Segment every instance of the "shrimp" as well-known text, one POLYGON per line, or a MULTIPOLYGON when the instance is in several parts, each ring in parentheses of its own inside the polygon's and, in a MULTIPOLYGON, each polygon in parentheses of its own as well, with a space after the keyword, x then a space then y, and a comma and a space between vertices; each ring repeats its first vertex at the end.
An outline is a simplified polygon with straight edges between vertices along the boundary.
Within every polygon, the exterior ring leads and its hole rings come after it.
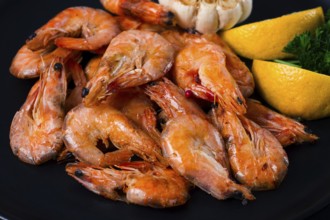
POLYGON ((50 67, 45 71, 41 73, 40 80, 34 85, 29 93, 26 101, 21 108, 15 115, 12 122, 10 130, 10 145, 14 154, 18 156, 20 160, 30 164, 38 165, 56 157, 58 152, 60 151, 63 143, 62 138, 62 126, 64 118, 64 108, 63 108, 66 96, 67 84, 66 73, 63 67, 63 59, 57 58, 52 62, 50 67))
POLYGON ((233 111, 237 114, 244 114, 246 111, 246 107, 245 100, 236 83, 226 67, 226 63, 225 56, 220 47, 213 43, 194 43, 187 46, 179 52, 176 58, 173 73, 174 71, 174 78, 179 87, 183 88, 186 92, 186 96, 194 95, 200 98, 210 101, 219 103, 221 107, 229 111, 233 111))
POLYGON ((249 97, 253 93, 255 85, 254 81, 253 76, 248 67, 240 59, 229 47, 220 37, 219 35, 215 34, 202 34, 204 35, 196 34, 190 34, 186 32, 181 32, 173 30, 169 30, 168 31, 164 31, 161 35, 172 44, 176 51, 178 52, 182 49, 189 44, 196 43, 204 43, 211 42, 217 44, 221 49, 225 56, 226 67, 232 76, 235 80, 240 90, 244 97, 249 97))
POLYGON ((65 111, 67 112, 74 107, 82 103, 82 91, 85 86, 87 82, 87 80, 84 72, 80 64, 74 61, 70 60, 66 64, 68 71, 72 76, 75 86, 74 88, 67 97, 65 104, 65 111))
POLYGON ((22 79, 35 78, 39 77, 41 72, 48 68, 51 63, 52 63, 54 58, 59 57, 63 58, 65 62, 70 59, 79 59, 80 53, 62 48, 57 48, 53 50, 49 50, 43 49, 35 51, 30 50, 27 45, 23 45, 19 50, 13 59, 10 68, 10 73, 14 76, 22 79))
POLYGON ((276 138, 268 131, 262 128, 253 122, 241 115, 237 116, 233 113, 218 108, 216 109, 212 109, 211 114, 214 123, 219 130, 226 142, 226 145, 229 157, 230 164, 236 179, 244 185, 253 189, 254 190, 268 190, 278 187, 286 175, 289 162, 288 163, 288 158, 283 148, 276 138))
POLYGON ((264 106, 259 102, 255 100, 249 99, 247 101, 247 112, 245 116, 253 121, 262 127, 268 130, 278 139, 282 146, 287 146, 294 143, 313 142, 319 138, 317 136, 308 132, 309 130, 302 124, 292 119, 278 113, 264 106))
POLYGON ((42 27, 35 31, 36 32, 27 39, 26 44, 29 49, 34 51, 36 50, 43 49, 54 44, 59 47, 76 50, 96 50, 110 43, 111 39, 117 35, 120 31, 115 19, 108 13, 100 9, 95 9, 88 7, 72 7, 64 10, 58 14, 42 27))
POLYGON ((204 119, 207 118, 204 112, 200 109, 198 105, 191 100, 186 98, 183 91, 169 80, 164 77, 162 79, 151 83, 147 86, 145 90, 146 94, 162 108, 165 114, 167 119, 174 118, 183 115, 190 114, 194 114, 204 119))
POLYGON ((87 165, 82 163, 72 164, 67 164, 66 169, 67 173, 88 189, 109 199, 127 202, 139 205, 157 208, 162 208, 178 206, 184 204, 189 198, 189 192, 190 184, 183 178, 176 173, 172 169, 159 167, 143 162, 142 167, 147 167, 147 169, 140 169, 141 163, 137 165, 131 162, 121 166, 117 166, 117 169, 111 168, 105 168, 87 165))
POLYGON ((157 33, 135 30, 130 30, 121 33, 112 40, 106 52, 103 56, 96 74, 87 84, 86 89, 89 92, 83 101, 86 106, 90 106, 102 100, 110 94, 119 89, 138 86, 157 79, 165 75, 171 67, 173 62, 174 50, 169 42, 168 42, 157 33))
POLYGON ((249 69, 231 49, 221 38, 219 35, 215 34, 206 34, 202 35, 203 38, 220 46, 226 57, 226 66, 228 70, 232 76, 235 80, 241 92, 244 97, 249 97, 254 92, 255 84, 253 76, 249 69))
POLYGON ((160 25, 146 23, 126 16, 118 16, 117 19, 119 25, 121 30, 123 31, 132 30, 141 30, 155 32, 159 33, 165 30, 166 30, 164 26, 160 26, 160 25))
POLYGON ((109 148, 109 140, 117 149, 127 149, 147 161, 154 163, 165 163, 160 147, 145 133, 131 122, 125 115, 108 104, 104 103, 99 105, 88 108, 81 104, 70 111, 65 118, 63 129, 63 136, 64 142, 69 151, 71 151, 77 159, 83 162, 99 166, 107 166, 104 153, 97 148, 98 141, 102 141, 105 147, 109 148))
POLYGON ((130 16, 134 18, 137 18, 147 23, 155 24, 160 25, 167 26, 173 24, 173 17, 174 17, 173 13, 169 11, 164 7, 156 3, 152 2, 148 0, 100 0, 103 7, 112 13, 119 15, 123 15, 130 16))
POLYGON ((236 197, 241 195, 246 199, 253 201, 254 197, 249 190, 245 187, 236 183, 229 178, 229 169, 226 151, 221 136, 215 127, 209 122, 194 115, 184 115, 172 119, 168 121, 162 133, 162 148, 164 155, 168 160, 171 167, 181 175, 206 192, 218 199, 225 199, 229 197, 236 197))

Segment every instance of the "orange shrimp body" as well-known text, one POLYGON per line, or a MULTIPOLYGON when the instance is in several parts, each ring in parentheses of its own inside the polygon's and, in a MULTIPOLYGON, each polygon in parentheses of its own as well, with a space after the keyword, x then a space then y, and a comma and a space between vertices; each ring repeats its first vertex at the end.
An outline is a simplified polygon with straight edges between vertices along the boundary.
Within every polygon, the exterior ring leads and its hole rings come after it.
POLYGON ((287 172, 288 163, 288 158, 283 148, 276 138, 269 132, 243 116, 237 116, 230 112, 219 109, 212 109, 212 118, 215 124, 216 124, 225 140, 231 166, 236 179, 243 184, 255 190, 268 190, 278 187, 284 178, 287 172))
POLYGON ((161 33, 163 37, 171 43, 177 52, 181 50, 187 45, 195 43, 204 43, 211 42, 217 44, 221 49, 225 56, 226 67, 232 76, 235 80, 240 90, 244 97, 249 97, 253 93, 255 85, 252 73, 250 71, 246 65, 240 59, 229 47, 220 37, 219 35, 215 34, 202 34, 204 35, 196 34, 190 34, 185 32, 181 32, 173 30, 168 30, 161 33))
POLYGON ((169 11, 164 7, 158 4, 148 0, 101 0, 101 3, 104 7, 106 9, 112 13, 119 15, 124 15, 134 17, 139 19, 145 22, 153 24, 166 25, 172 25, 174 16, 172 12, 169 11))
POLYGON ((225 148, 221 136, 215 127, 207 121, 194 115, 184 115, 172 119, 167 122, 165 128, 162 133, 162 148, 164 155, 168 160, 171 167, 184 177, 203 190, 218 199, 225 199, 229 197, 234 197, 240 195, 249 200, 253 200, 254 197, 247 188, 232 181, 229 177, 229 167, 225 148))
POLYGON ((35 78, 39 77, 41 72, 48 68, 51 63, 53 62, 54 58, 58 57, 63 58, 64 63, 70 59, 77 59, 80 57, 80 53, 70 50, 62 48, 57 48, 54 50, 41 49, 36 51, 33 51, 28 48, 26 44, 19 49, 19 50, 13 59, 10 68, 10 73, 16 77, 22 79, 35 78))
POLYGON ((116 169, 112 168, 105 168, 87 165, 82 163, 74 164, 67 164, 66 169, 67 173, 88 189, 109 199, 123 201, 139 205, 160 208, 172 207, 184 204, 188 200, 190 184, 186 180, 171 169, 163 168, 144 162, 129 162, 119 166, 116 169))
POLYGON ((117 35, 120 31, 116 20, 108 13, 102 10, 85 7, 72 7, 64 10, 58 14, 46 24, 37 30, 35 32, 26 42, 27 47, 33 51, 51 46, 55 43, 56 46, 69 49, 80 50, 96 50, 110 43, 111 39, 117 35))
POLYGON ((101 60, 96 74, 87 84, 86 88, 89 92, 87 96, 84 99, 84 104, 90 106, 106 98, 110 94, 117 90, 141 85, 160 78, 166 74, 172 66, 174 53, 174 49, 172 48, 171 44, 158 34, 153 32, 134 30, 129 30, 121 33, 112 40, 101 60))
POLYGON ((73 153, 76 158, 83 162, 100 166, 107 166, 105 159, 105 155, 97 146, 98 141, 102 141, 106 147, 110 146, 109 140, 119 149, 128 149, 145 160, 153 163, 164 162, 160 148, 153 139, 136 126, 123 114, 106 103, 95 106, 89 108, 82 105, 77 106, 69 112, 65 118, 63 128, 64 142, 69 151, 73 153))
POLYGON ((62 126, 64 118, 64 108, 63 108, 66 96, 67 84, 66 74, 63 65, 63 61, 60 59, 54 59, 51 65, 47 71, 42 72, 40 80, 32 88, 26 101, 21 108, 15 115, 12 122, 10 130, 10 143, 13 153, 19 157, 19 159, 27 163, 38 165, 56 157, 58 153, 61 149, 63 144, 62 135, 62 126))
POLYGON ((222 108, 240 114, 244 114, 246 111, 246 107, 245 100, 236 83, 226 67, 226 58, 220 47, 213 43, 193 43, 181 50, 176 57, 174 68, 174 78, 178 85, 185 90, 187 95, 193 94, 198 97, 210 101, 219 103, 222 108))

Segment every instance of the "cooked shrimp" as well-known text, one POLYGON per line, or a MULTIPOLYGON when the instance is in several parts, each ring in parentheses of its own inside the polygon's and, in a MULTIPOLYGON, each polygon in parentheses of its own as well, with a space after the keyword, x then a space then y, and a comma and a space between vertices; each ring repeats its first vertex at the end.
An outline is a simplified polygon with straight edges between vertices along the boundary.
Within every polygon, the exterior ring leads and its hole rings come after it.
POLYGON ((250 119, 262 127, 268 130, 278 139, 282 146, 287 146, 294 143, 313 142, 319 138, 316 135, 309 133, 307 128, 302 124, 292 119, 278 113, 264 106, 259 102, 255 100, 249 99, 248 98, 247 103, 248 108, 247 109, 246 117, 250 119))
POLYGON ((191 100, 186 98, 183 91, 169 80, 164 77, 162 79, 151 83, 146 87, 146 94, 162 108, 165 114, 167 119, 173 118, 182 115, 190 114, 194 114, 206 120, 206 114, 200 109, 198 105, 191 100))
POLYGON ((203 37, 203 38, 220 46, 226 57, 226 66, 228 70, 235 80, 241 92, 244 97, 249 97, 254 92, 255 84, 253 76, 249 69, 231 49, 221 38, 219 35, 215 34, 205 34, 201 36, 203 37))
POLYGON ((124 166, 120 166, 116 169, 112 168, 104 168, 86 165, 82 163, 74 164, 67 164, 66 169, 67 173, 88 189, 109 199, 128 202, 129 203, 157 208, 163 208, 176 206, 184 204, 189 198, 189 183, 183 178, 170 169, 161 168, 144 162, 149 169, 138 169, 134 163, 126 163, 124 166))
POLYGON ((162 32, 162 36, 171 43, 177 52, 181 50, 189 44, 198 43, 203 43, 212 42, 218 45, 221 49, 225 56, 226 67, 232 76, 235 80, 240 90, 244 97, 249 97, 253 92, 255 86, 253 76, 247 66, 240 59, 229 47, 220 37, 219 35, 215 34, 206 34, 202 35, 198 34, 192 34, 185 32, 181 32, 174 30, 169 30, 162 32))
POLYGON ((54 58, 59 57, 64 58, 64 63, 69 59, 78 59, 81 55, 77 52, 73 51, 62 48, 57 48, 54 50, 46 50, 42 49, 37 51, 33 51, 29 49, 25 44, 24 46, 19 49, 17 53, 13 59, 11 64, 10 69, 11 74, 18 78, 26 79, 29 78, 35 78, 39 77, 40 73, 41 72, 48 68, 51 63, 52 63, 54 58))
POLYGON ((58 14, 47 23, 36 31, 26 42, 28 48, 34 51, 39 49, 43 49, 54 44, 54 43, 58 46, 64 48, 78 50, 96 50, 110 43, 111 39, 117 35, 120 31, 115 19, 108 13, 102 10, 85 7, 72 7, 64 10, 58 14))
POLYGON ((57 58, 53 60, 52 64, 47 71, 42 72, 41 75, 40 81, 34 85, 29 94, 26 101, 21 108, 15 115, 12 122, 10 130, 10 143, 13 153, 19 157, 23 161, 27 163, 38 165, 56 157, 61 148, 63 143, 62 138, 62 127, 64 116, 64 104, 66 95, 67 81, 62 59, 57 58))
POLYGON ((80 64, 72 60, 70 60, 66 63, 67 71, 72 77, 73 81, 75 85, 74 89, 71 91, 66 100, 65 105, 65 111, 67 112, 74 107, 82 103, 82 91, 85 86, 87 82, 87 80, 84 72, 80 64))
POLYGON ((116 17, 121 30, 123 31, 132 30, 141 30, 155 32, 159 33, 165 30, 166 30, 164 26, 162 26, 155 24, 151 24, 140 21, 130 17, 124 16, 119 16, 117 17, 116 17))
POLYGON ((234 182, 234 181, 229 178, 229 169, 227 157, 222 138, 216 128, 206 120, 194 115, 184 115, 172 119, 168 121, 162 133, 162 148, 164 155, 169 161, 169 163, 173 169, 206 192, 218 199, 225 199, 229 197, 234 197, 238 195, 242 195, 246 199, 253 201, 254 197, 247 188, 234 182))
POLYGON ((137 18, 147 23, 162 25, 173 25, 173 17, 174 17, 173 13, 169 11, 164 7, 158 4, 148 0, 100 0, 103 7, 112 13, 119 15, 131 16, 132 17, 137 18))
POLYGON ((70 111, 65 118, 63 129, 64 137, 64 142, 69 151, 71 151, 78 160, 87 163, 100 166, 106 166, 105 154, 96 147, 98 141, 102 141, 105 146, 109 146, 109 140, 119 149, 126 149, 130 150, 135 154, 147 161, 154 163, 165 163, 161 153, 160 147, 145 133, 131 122, 124 114, 105 103, 90 108, 80 105, 70 111))
POLYGON ((91 79, 96 73, 98 69, 102 56, 97 56, 92 58, 91 58, 85 67, 85 72, 87 80, 87 81, 91 80, 91 79))
POLYGON ((135 30, 130 30, 121 33, 111 41, 111 42, 99 65, 98 73, 87 83, 86 90, 90 92, 84 99, 84 104, 90 106, 105 98, 111 93, 119 89, 138 86, 157 79, 165 75, 171 67, 173 62, 174 50, 169 42, 168 42, 157 33, 135 30))
POLYGON ((238 114, 244 114, 246 111, 246 107, 245 100, 238 87, 235 81, 227 69, 226 64, 225 56, 220 47, 213 43, 194 43, 187 46, 179 52, 176 58, 174 66, 174 78, 178 85, 186 91, 186 95, 193 94, 198 97, 213 102, 217 102, 223 108, 227 110, 232 111, 238 114))
POLYGON ((212 109, 212 119, 219 129, 222 135, 225 140, 231 166, 236 179, 243 184, 255 190, 267 190, 276 188, 282 181, 286 175, 289 162, 288 163, 288 158, 283 148, 276 138, 268 131, 260 127, 256 124, 243 116, 237 116, 233 113, 219 109, 212 109))

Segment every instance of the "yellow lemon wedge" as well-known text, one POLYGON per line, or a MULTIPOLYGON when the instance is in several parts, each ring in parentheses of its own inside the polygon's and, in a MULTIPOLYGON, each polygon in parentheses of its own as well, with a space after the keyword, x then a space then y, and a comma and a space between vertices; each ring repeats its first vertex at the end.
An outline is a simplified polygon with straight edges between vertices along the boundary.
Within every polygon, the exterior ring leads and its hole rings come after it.
POLYGON ((290 55, 281 51, 295 36, 304 32, 313 30, 324 23, 324 15, 321 7, 316 8, 302 11, 286 15, 276 18, 248 24, 237 27, 220 33, 222 37, 238 55, 251 59, 256 59, 267 60, 288 58, 290 55))
POLYGON ((330 76, 291 66, 267 61, 254 60, 252 66, 252 70, 258 90, 263 98, 273 107, 284 114, 295 117, 300 117, 308 120, 312 120, 330 116, 330 76))

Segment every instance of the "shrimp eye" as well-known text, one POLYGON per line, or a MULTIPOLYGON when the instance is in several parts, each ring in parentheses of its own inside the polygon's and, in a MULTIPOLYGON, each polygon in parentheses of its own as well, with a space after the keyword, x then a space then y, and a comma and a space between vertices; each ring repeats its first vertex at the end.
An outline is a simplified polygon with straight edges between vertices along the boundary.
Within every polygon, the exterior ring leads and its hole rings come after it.
POLYGON ((211 106, 211 108, 215 108, 214 109, 218 107, 218 103, 212 103, 211 106))
POLYGON ((74 175, 77 177, 82 177, 84 175, 82 171, 78 169, 74 172, 74 175))
POLYGON ((242 105, 243 103, 243 102, 238 96, 237 99, 238 104, 242 105))
POLYGON ((63 67, 64 66, 60 63, 55 63, 54 68, 55 71, 61 71, 63 67))
POLYGON ((82 89, 81 97, 82 95, 82 98, 86 97, 89 93, 89 89, 85 87, 82 89))
POLYGON ((29 35, 27 39, 28 41, 31 40, 36 37, 37 34, 35 33, 31 33, 33 34, 29 35))
POLYGON ((152 81, 147 84, 150 86, 155 86, 156 84, 156 82, 152 81))

